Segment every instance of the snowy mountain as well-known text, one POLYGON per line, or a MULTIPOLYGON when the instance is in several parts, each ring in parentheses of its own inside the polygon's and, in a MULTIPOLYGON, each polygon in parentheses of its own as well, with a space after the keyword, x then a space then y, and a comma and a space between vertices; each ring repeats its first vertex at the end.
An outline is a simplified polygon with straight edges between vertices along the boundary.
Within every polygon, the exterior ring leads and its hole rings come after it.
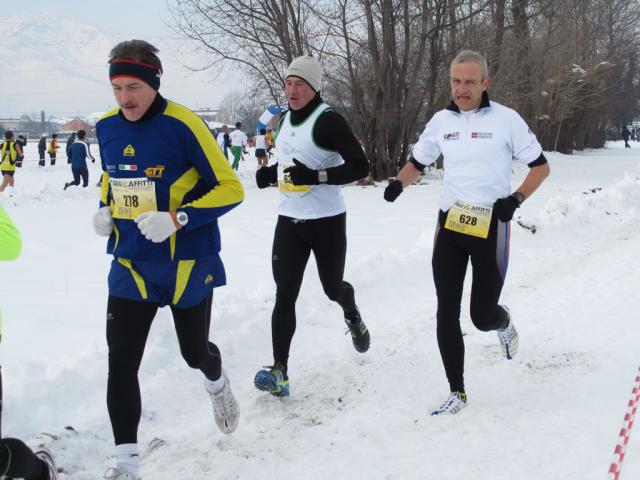
POLYGON ((106 109, 109 103, 113 104, 107 82, 106 60, 113 41, 96 26, 84 24, 64 17, 39 14, 35 15, 13 15, 3 18, 3 27, 0 31, 0 71, 12 73, 0 76, 3 94, 0 98, 0 111, 22 111, 39 113, 42 108, 47 114, 57 112, 69 114, 76 110, 89 111, 101 108, 106 109), (69 97, 73 97, 73 109, 69 101, 69 97))
MULTIPOLYGON (((143 480, 271 480, 283 478, 302 480, 601 480, 606 476, 639 365, 639 278, 636 265, 640 243, 640 142, 625 150, 619 141, 607 148, 568 156, 548 152, 552 175, 515 215, 522 224, 537 226, 535 234, 513 222, 509 267, 501 301, 509 306, 520 335, 520 351, 512 361, 503 360, 496 335, 475 330, 469 316, 470 271, 465 286, 461 319, 466 348, 466 382, 469 404, 458 416, 439 418, 428 415, 449 393, 435 337, 436 300, 430 262, 441 178, 434 174, 406 190, 393 205, 382 200, 383 185, 343 188, 348 214, 348 247, 345 278, 355 286, 357 302, 372 335, 370 352, 357 355, 345 333, 340 308, 324 296, 313 258, 309 262, 297 305, 298 324, 290 359, 291 398, 278 399, 253 388, 254 372, 271 362, 270 318, 274 302, 271 250, 278 198, 276 189, 257 190, 254 182, 255 160, 249 155, 239 171, 247 196, 242 204, 221 218, 222 252, 229 285, 215 290, 211 336, 219 347, 242 412, 238 429, 228 437, 217 430, 201 375, 191 370, 181 358, 169 309, 161 309, 155 319, 140 372, 143 406, 139 438, 143 451, 141 470, 143 480)), ((64 480, 97 480, 113 462, 113 440, 105 403, 107 352, 104 336, 109 256, 105 254, 105 239, 95 235, 90 220, 97 207, 99 163, 90 164, 90 187, 61 190, 71 173, 63 158, 55 167, 38 168, 35 145, 29 144, 24 168, 16 173, 16 187, 0 195, 0 199, 22 232, 25 247, 19 260, 0 264, 0 300, 4 327, 0 351, 4 385, 3 435, 23 437, 31 446, 45 444, 55 453, 64 480)), ((640 479, 640 429, 631 434, 621 479, 640 479)), ((519 185, 528 168, 516 165, 512 185, 519 185)))
POLYGON ((204 72, 194 73, 185 68, 182 64, 200 64, 191 51, 168 34, 154 37, 133 35, 129 36, 106 31, 95 25, 81 22, 69 16, 48 14, 20 15, 3 16, 0 31, 0 99, 0 117, 9 116, 17 117, 23 113, 39 115, 41 109, 48 115, 71 116, 97 111, 104 111, 115 106, 108 80, 108 54, 115 43, 133 38, 143 38, 158 47, 165 72, 162 80, 161 91, 164 95, 188 106, 204 106, 215 107, 224 94, 228 92, 228 87, 212 86, 210 75, 204 72))

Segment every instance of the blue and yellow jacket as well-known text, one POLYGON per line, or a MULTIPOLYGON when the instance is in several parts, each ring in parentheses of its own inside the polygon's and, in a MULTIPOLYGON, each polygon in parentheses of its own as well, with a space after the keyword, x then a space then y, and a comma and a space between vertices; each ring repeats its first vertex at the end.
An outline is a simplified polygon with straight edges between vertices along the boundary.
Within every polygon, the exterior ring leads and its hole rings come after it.
POLYGON ((221 247, 217 218, 241 203, 244 197, 242 186, 204 121, 187 108, 158 96, 148 111, 157 112, 136 122, 128 122, 117 108, 108 112, 97 122, 96 129, 103 170, 100 206, 110 205, 113 213, 116 205, 110 181, 118 179, 137 179, 153 185, 157 211, 173 211, 180 209, 188 214, 189 222, 164 242, 154 243, 144 238, 133 219, 114 218, 114 231, 108 240, 107 251, 117 257, 135 260, 183 260, 205 258, 217 254, 221 247))

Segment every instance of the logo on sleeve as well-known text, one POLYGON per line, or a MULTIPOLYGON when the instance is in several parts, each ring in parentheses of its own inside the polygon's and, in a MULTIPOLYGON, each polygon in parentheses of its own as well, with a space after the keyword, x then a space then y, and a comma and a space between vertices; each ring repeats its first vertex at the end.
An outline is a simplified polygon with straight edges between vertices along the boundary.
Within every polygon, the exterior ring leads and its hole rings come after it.
POLYGON ((460 138, 460 133, 458 130, 457 132, 445 133, 443 136, 443 140, 446 141, 452 141, 459 140, 460 138))
POLYGON ((163 174, 165 167, 164 165, 157 165, 159 166, 149 167, 144 170, 145 175, 149 178, 161 178, 163 174))
POLYGON ((135 150, 132 145, 131 146, 130 144, 126 146, 123 151, 123 156, 128 157, 134 157, 135 155, 135 150))
POLYGON ((493 133, 491 132, 472 132, 471 137, 473 139, 492 139, 493 137, 493 133))

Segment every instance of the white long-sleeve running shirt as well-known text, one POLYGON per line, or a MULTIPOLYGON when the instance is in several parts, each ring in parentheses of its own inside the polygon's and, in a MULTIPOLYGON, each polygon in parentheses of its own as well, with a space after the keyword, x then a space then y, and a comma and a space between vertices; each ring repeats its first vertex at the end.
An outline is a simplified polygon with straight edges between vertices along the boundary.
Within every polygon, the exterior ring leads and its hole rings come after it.
POLYGON ((457 201, 484 206, 491 206, 497 199, 508 196, 511 192, 511 163, 513 159, 529 164, 540 157, 542 149, 537 139, 517 112, 491 100, 487 105, 471 112, 457 112, 452 109, 438 111, 427 124, 413 150, 412 155, 417 162, 426 166, 434 162, 442 152, 444 159, 444 175, 443 188, 440 200, 440 208, 445 212, 457 201))

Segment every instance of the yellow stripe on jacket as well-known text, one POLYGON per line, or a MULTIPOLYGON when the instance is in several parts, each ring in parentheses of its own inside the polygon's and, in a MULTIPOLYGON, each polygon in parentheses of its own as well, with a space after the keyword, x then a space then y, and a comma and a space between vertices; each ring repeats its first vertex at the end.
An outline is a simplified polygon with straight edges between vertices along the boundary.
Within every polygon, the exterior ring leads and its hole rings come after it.
MULTIPOLYGON (((200 145, 218 181, 219 185, 200 198, 185 205, 176 204, 175 208, 188 206, 198 208, 211 208, 222 207, 239 203, 244 199, 244 193, 242 185, 204 122, 200 118, 187 108, 168 100, 164 114, 177 119, 186 125, 191 131, 200 145)), ((197 178, 189 176, 182 185, 176 188, 189 190, 197 183, 197 178)))

